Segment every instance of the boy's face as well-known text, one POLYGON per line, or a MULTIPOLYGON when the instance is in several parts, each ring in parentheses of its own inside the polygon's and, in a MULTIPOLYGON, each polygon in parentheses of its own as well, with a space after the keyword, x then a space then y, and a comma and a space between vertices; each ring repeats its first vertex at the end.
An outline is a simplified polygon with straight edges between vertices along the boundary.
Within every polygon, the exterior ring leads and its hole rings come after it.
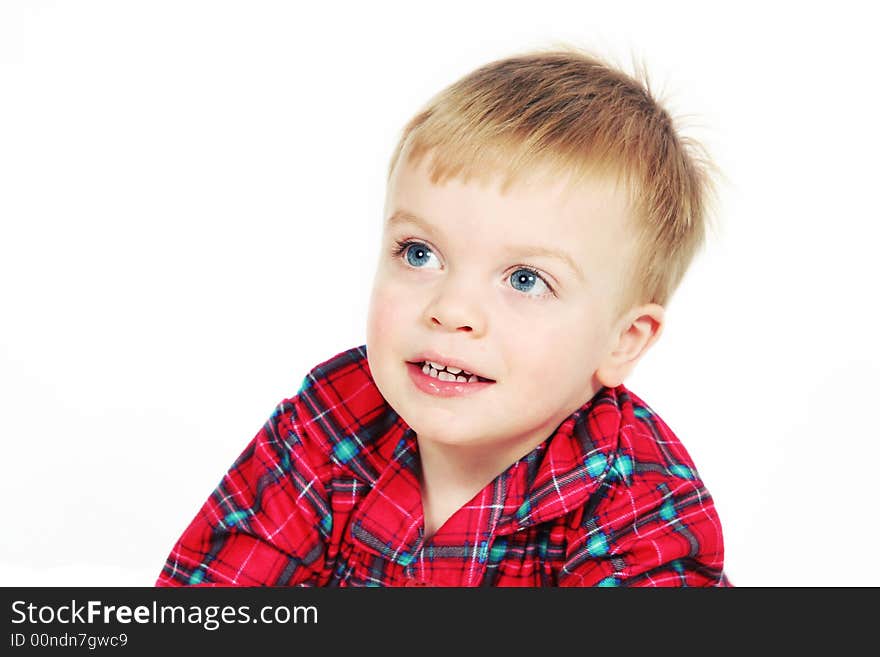
POLYGON ((626 195, 597 180, 571 194, 560 184, 537 183, 515 186, 503 196, 498 186, 452 180, 439 187, 429 181, 426 156, 418 169, 400 161, 388 187, 381 251, 370 304, 367 332, 368 361, 376 384, 390 405, 423 439, 450 445, 502 447, 517 458, 551 434, 559 424, 604 386, 620 383, 603 381, 602 365, 618 346, 622 323, 610 314, 621 291, 632 242, 627 230, 626 195), (452 361, 492 383, 447 381, 423 373, 423 361, 452 361))

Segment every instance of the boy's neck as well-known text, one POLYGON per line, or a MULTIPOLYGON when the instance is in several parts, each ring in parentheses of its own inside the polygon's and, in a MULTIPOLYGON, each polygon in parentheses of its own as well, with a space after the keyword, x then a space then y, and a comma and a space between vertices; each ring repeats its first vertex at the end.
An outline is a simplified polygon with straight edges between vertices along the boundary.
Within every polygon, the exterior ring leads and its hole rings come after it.
POLYGON ((497 444, 484 447, 471 445, 465 446, 443 444, 435 441, 423 439, 417 436, 421 465, 421 491, 424 520, 424 536, 426 541, 457 511, 515 462, 532 451, 545 437, 537 438, 526 443, 517 443, 506 450, 501 448, 497 444))

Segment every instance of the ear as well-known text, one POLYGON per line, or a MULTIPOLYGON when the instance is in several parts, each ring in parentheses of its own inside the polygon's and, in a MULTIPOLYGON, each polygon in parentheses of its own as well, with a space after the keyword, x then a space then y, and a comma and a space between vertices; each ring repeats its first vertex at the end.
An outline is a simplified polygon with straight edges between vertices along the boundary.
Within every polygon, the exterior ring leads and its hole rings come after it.
POLYGON ((610 388, 620 385, 631 372, 640 359, 659 338, 663 330, 665 319, 665 309, 657 304, 648 304, 634 309, 625 315, 612 333, 610 350, 601 363, 596 372, 596 376, 601 384, 610 388))

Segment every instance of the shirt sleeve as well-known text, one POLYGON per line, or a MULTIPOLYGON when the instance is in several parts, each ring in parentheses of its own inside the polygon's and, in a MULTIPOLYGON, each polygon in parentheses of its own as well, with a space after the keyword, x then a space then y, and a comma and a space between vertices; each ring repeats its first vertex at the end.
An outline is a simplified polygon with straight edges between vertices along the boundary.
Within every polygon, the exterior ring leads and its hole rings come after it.
POLYGON ((327 492, 320 476, 320 451, 306 443, 306 435, 298 421, 295 400, 284 400, 233 464, 174 546, 157 581, 155 586, 271 586, 314 585, 323 567, 331 522, 327 492))
POLYGON ((721 525, 711 497, 699 479, 658 478, 639 481, 636 485, 627 485, 620 481, 607 483, 594 512, 585 514, 569 542, 566 562, 559 574, 559 586, 720 586, 732 586, 723 571, 723 543, 721 525))

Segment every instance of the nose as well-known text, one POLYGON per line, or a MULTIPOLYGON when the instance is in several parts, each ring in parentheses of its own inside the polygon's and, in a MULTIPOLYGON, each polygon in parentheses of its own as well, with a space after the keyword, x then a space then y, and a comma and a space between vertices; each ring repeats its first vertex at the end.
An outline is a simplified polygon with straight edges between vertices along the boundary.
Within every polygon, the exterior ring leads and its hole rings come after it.
POLYGON ((463 280, 455 280, 450 276, 448 280, 441 284, 425 310, 425 318, 432 328, 443 329, 450 331, 470 333, 475 337, 484 334, 486 329, 486 314, 474 291, 473 284, 463 280))

